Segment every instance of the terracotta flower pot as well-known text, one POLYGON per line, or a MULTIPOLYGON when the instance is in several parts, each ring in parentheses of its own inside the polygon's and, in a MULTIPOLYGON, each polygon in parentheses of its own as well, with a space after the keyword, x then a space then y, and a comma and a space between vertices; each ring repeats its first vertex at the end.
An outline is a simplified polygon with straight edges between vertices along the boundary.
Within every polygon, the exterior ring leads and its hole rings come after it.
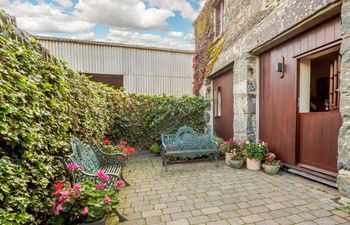
POLYGON ((229 164, 231 168, 240 169, 243 165, 243 159, 239 160, 234 160, 230 159, 229 162, 229 164))
POLYGON ((105 225, 107 217, 105 215, 102 219, 92 222, 88 223, 83 223, 79 225, 105 225))
POLYGON ((251 170, 256 171, 261 169, 261 162, 260 160, 252 159, 247 158, 247 169, 251 170))
POLYGON ((262 167, 263 167, 265 172, 269 174, 273 175, 277 174, 280 168, 280 165, 269 165, 263 164, 262 167))
POLYGON ((229 164, 230 166, 229 161, 233 155, 232 153, 226 152, 225 155, 225 162, 228 166, 229 164))

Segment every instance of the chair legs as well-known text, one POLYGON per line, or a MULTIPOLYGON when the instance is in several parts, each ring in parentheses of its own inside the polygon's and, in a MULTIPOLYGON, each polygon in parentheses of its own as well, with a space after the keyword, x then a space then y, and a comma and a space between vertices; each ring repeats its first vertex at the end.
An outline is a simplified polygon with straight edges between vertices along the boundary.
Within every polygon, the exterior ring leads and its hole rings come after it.
POLYGON ((120 222, 123 222, 127 220, 127 218, 123 215, 118 212, 118 211, 117 209, 115 213, 118 217, 120 222))
POLYGON ((130 186, 130 185, 123 176, 123 175, 122 171, 120 175, 121 180, 123 180, 126 186, 130 186))

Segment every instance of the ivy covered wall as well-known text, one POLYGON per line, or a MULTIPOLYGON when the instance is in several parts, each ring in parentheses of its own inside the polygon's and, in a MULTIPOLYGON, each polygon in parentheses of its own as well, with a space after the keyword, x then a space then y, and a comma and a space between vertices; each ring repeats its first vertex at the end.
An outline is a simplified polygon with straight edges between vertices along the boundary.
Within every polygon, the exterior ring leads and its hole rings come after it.
POLYGON ((195 51, 193 61, 193 67, 194 71, 193 80, 193 95, 200 95, 200 90, 206 77, 211 73, 214 66, 224 46, 224 40, 222 36, 215 37, 213 27, 213 9, 211 4, 206 4, 202 10, 200 14, 194 23, 195 45, 195 51))

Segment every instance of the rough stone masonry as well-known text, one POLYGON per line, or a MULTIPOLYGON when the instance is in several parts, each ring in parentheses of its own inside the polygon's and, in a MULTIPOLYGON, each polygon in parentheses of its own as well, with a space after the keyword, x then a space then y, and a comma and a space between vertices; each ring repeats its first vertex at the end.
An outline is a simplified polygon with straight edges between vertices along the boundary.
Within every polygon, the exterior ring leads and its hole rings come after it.
MULTIPOLYGON (((342 57, 341 66, 341 95, 340 110, 343 121, 339 134, 338 143, 338 172, 337 183, 340 191, 346 194, 350 195, 350 0, 310 0, 306 1, 284 0, 264 0, 260 1, 246 0, 225 0, 224 9, 225 15, 224 32, 223 37, 225 41, 225 46, 214 67, 212 74, 215 74, 230 63, 234 63, 233 69, 234 75, 233 83, 234 88, 233 92, 234 96, 234 137, 239 139, 246 138, 255 141, 258 137, 257 129, 259 121, 256 115, 258 111, 257 102, 258 78, 259 74, 258 62, 259 56, 250 54, 254 49, 263 44, 268 42, 274 38, 315 14, 335 3, 341 3, 342 34, 341 53, 342 57)), ((209 100, 213 97, 213 91, 209 81, 202 92, 209 100)), ((209 107, 207 114, 208 125, 210 125, 212 130, 213 107, 209 107)), ((213 4, 213 0, 208 0, 206 4, 213 4)))

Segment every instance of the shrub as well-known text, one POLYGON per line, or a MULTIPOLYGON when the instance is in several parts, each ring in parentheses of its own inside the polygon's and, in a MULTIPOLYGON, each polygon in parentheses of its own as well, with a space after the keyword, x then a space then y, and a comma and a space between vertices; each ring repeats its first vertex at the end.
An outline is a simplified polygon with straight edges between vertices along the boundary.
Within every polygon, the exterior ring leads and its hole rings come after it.
POLYGON ((150 151, 153 153, 159 153, 160 152, 160 148, 158 144, 156 143, 152 144, 150 147, 150 151))
POLYGON ((128 142, 134 146, 141 148, 149 148, 150 145, 154 143, 160 142, 160 133, 175 133, 181 126, 186 125, 193 127, 196 131, 203 131, 205 126, 204 111, 208 103, 203 97, 186 96, 180 97, 161 95, 137 94, 129 94, 122 92, 116 92, 116 94, 111 96, 115 107, 113 112, 114 120, 110 135, 110 139, 128 140, 128 142))

